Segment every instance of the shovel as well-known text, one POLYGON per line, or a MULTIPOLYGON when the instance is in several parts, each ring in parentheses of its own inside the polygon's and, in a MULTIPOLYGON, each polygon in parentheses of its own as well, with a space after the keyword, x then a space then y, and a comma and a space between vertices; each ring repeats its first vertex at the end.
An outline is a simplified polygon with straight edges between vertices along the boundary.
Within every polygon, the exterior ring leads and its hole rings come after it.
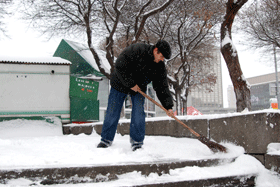
MULTIPOLYGON (((194 135, 198 138, 199 141, 206 145, 210 149, 214 152, 227 152, 226 148, 223 146, 217 143, 210 140, 204 136, 199 134, 189 127, 184 123, 176 117, 175 116, 171 117, 173 118, 179 123, 186 128, 194 135)), ((161 105, 154 100, 146 94, 140 90, 137 91, 144 96, 144 97, 148 99, 156 105, 162 109, 166 112, 168 111, 161 105)))

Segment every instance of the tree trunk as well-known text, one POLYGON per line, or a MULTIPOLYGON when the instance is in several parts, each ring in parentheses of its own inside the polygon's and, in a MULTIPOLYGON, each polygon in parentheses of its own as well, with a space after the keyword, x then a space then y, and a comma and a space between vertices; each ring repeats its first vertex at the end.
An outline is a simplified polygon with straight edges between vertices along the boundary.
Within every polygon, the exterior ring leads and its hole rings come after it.
POLYGON ((183 115, 187 115, 187 104, 189 103, 187 103, 189 92, 189 87, 188 87, 185 92, 185 99, 183 99, 183 115))
POLYGON ((177 115, 181 115, 181 103, 180 105, 181 101, 180 94, 180 90, 178 91, 179 90, 175 90, 175 96, 176 102, 175 111, 177 111, 177 115))
POLYGON ((236 103, 237 108, 237 112, 240 112, 247 108, 249 110, 251 110, 250 91, 249 85, 248 84, 244 76, 243 75, 239 62, 237 51, 234 46, 232 41, 231 32, 232 25, 235 17, 238 11, 248 0, 237 0, 239 1, 232 0, 228 0, 227 5, 226 16, 225 14, 224 20, 221 26, 221 51, 227 65, 231 79, 233 84, 237 102, 236 103))
POLYGON ((102 68, 101 60, 100 59, 97 53, 93 47, 92 44, 92 31, 90 25, 90 21, 89 16, 85 16, 84 19, 86 26, 86 33, 88 46, 91 52, 92 53, 97 65, 98 65, 100 72, 105 75, 109 80, 110 76, 107 72, 106 72, 104 68, 102 68))

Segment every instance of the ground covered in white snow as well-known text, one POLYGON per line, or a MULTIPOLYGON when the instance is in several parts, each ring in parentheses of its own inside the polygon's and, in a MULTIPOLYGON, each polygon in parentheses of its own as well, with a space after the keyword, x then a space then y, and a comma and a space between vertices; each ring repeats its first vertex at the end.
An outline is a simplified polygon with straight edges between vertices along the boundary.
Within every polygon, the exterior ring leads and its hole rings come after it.
MULTIPOLYGON (((182 161, 215 158, 229 158, 238 157, 234 162, 213 167, 188 167, 171 170, 169 174, 160 175, 153 173, 148 176, 143 176, 137 171, 118 176, 119 180, 116 181, 106 182, 106 186, 125 186, 176 181, 192 180, 235 175, 258 174, 256 181, 257 186, 264 187, 275 186, 280 186, 280 177, 275 173, 264 168, 262 164, 253 157, 244 154, 243 148, 230 143, 220 143, 228 148, 228 153, 212 153, 206 146, 195 139, 183 138, 177 138, 158 136, 146 136, 143 149, 133 152, 131 150, 128 136, 116 135, 114 143, 109 149, 98 149, 96 147, 100 140, 100 136, 94 132, 90 135, 63 135, 61 124, 58 120, 52 123, 42 121, 18 120, 0 122, 0 170, 7 170, 29 168, 42 168, 91 166, 114 165, 121 165, 157 162, 161 162, 173 160, 182 161)), ((27 179, 17 179, 9 182, 9 184, 0 186, 28 186, 33 183, 27 179)), ((58 186, 104 186, 104 183, 78 184, 73 185, 69 184, 57 185, 58 186)), ((278 151, 278 144, 271 144, 269 150, 274 153, 278 151)))

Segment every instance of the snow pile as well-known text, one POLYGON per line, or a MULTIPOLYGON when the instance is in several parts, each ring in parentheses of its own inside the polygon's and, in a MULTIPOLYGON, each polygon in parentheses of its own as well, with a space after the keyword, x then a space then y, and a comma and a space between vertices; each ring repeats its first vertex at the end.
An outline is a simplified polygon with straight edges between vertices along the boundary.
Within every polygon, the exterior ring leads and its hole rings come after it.
POLYGON ((267 148, 267 154, 274 155, 279 155, 280 157, 280 143, 270 143, 267 148))
POLYGON ((89 136, 84 134, 78 135, 62 135, 62 129, 60 125, 55 124, 51 124, 41 121, 14 120, 10 122, 12 128, 8 128, 8 122, 4 122, 0 123, 3 127, 0 131, 0 161, 0 169, 44 168, 59 167, 70 167, 94 165, 116 165, 133 164, 170 161, 171 160, 196 160, 216 158, 233 158, 241 155, 245 152, 242 147, 227 143, 223 143, 229 149, 229 153, 225 154, 221 153, 213 154, 208 147, 196 139, 184 138, 177 138, 158 136, 146 136, 144 145, 142 150, 132 152, 131 149, 128 135, 124 136, 116 134, 115 140, 112 146, 108 149, 99 149, 96 147, 100 140, 100 136, 94 132, 89 136), (54 136, 50 136, 53 131, 54 136), (12 137, 13 132, 16 136, 12 137))
POLYGON ((8 121, 6 121, 0 122, 0 140, 3 139, 11 138, 32 137, 55 136, 59 136, 63 135, 62 130, 62 125, 60 119, 56 118, 46 118, 46 121, 40 120, 31 120, 19 119, 8 121), (47 120, 51 121, 53 123, 48 123, 47 120))
MULTIPOLYGON (((134 172, 123 174, 118 176, 119 180, 102 183, 95 183, 94 186, 131 186, 136 185, 201 179, 237 175, 244 175, 257 174, 256 182, 257 186, 280 186, 280 180, 278 175, 264 168, 262 164, 252 156, 244 155, 244 149, 231 143, 222 142, 221 144, 227 147, 229 151, 228 153, 213 153, 203 144, 196 139, 184 138, 178 138, 159 136, 146 136, 143 148, 134 152, 130 149, 129 136, 123 136, 116 134, 115 140, 111 148, 105 149, 98 149, 96 147, 100 140, 100 136, 94 132, 90 135, 62 135, 61 123, 57 122, 50 124, 44 121, 14 120, 10 121, 0 122, 0 170, 4 170, 28 168, 76 167, 89 166, 116 165, 123 165, 145 163, 163 162, 173 160, 179 161, 194 160, 216 158, 231 158, 238 157, 233 163, 224 163, 220 165, 211 167, 187 167, 178 169, 170 170, 170 174, 164 174, 160 176, 156 173, 152 173, 148 176, 144 176, 139 172, 134 172)), ((34 185, 34 182, 22 178, 9 181, 8 184, 0 186, 27 186, 34 185)), ((92 186, 92 183, 84 184, 69 184, 55 185, 61 187, 76 186, 92 186)))

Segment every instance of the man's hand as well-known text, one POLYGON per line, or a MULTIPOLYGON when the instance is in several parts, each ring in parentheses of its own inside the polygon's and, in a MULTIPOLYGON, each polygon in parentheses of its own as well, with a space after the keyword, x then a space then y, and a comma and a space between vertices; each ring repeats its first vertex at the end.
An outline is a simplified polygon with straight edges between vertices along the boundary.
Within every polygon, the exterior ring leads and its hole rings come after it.
POLYGON ((166 114, 170 117, 175 117, 174 113, 172 109, 168 109, 170 110, 167 110, 166 114))
POLYGON ((134 92, 139 92, 137 91, 141 90, 138 85, 135 85, 135 86, 131 88, 134 92))

